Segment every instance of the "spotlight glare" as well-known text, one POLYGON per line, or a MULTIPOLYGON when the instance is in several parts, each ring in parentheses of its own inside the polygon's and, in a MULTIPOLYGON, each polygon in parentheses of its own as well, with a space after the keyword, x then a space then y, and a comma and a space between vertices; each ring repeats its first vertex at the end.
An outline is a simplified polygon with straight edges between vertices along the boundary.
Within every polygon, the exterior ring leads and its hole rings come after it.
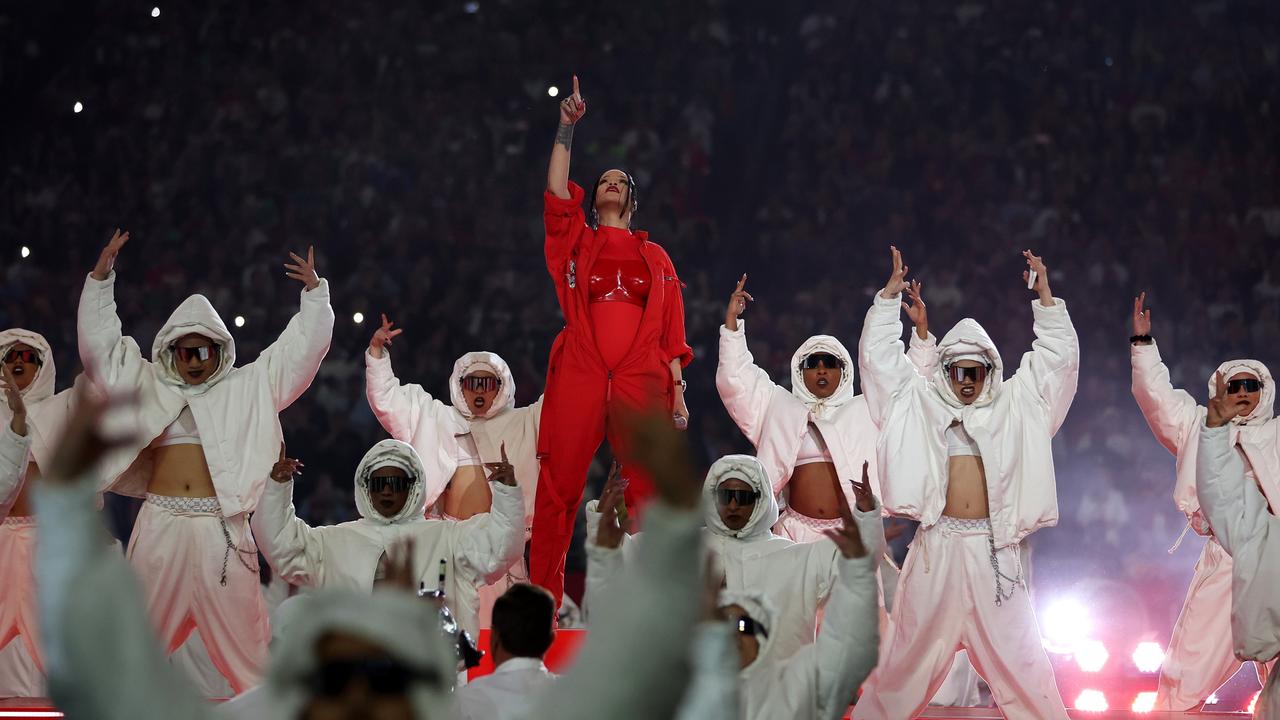
POLYGON ((1255 693, 1251 700, 1247 709, 1247 712, 1251 715, 1255 712, 1256 706, 1260 695, 1260 691, 1255 693))
POLYGON ((1074 705, 1075 709, 1087 712, 1106 712, 1109 708, 1105 695, 1101 691, 1093 689, 1084 689, 1076 699, 1074 705))
POLYGON ((1149 713, 1154 710, 1157 693, 1148 691, 1139 693, 1132 704, 1131 710, 1136 713, 1149 713))
POLYGON ((1044 643, 1046 648, 1057 654, 1072 654, 1077 646, 1088 638, 1092 629, 1092 623, 1087 609, 1075 598, 1067 598, 1056 602, 1048 607, 1042 615, 1042 626, 1044 633, 1044 643))
POLYGON ((1094 639, 1089 639, 1081 642, 1077 647, 1075 653, 1075 658, 1078 665, 1083 672, 1092 673, 1100 672, 1109 658, 1109 654, 1102 642, 1094 639))
POLYGON ((30 256, 30 249, 26 246, 22 246, 20 250, 20 254, 22 258, 26 258, 30 256))
POLYGON ((362 312, 357 312, 353 314, 353 321, 357 324, 362 324, 364 320, 364 316, 362 312))
POLYGON ((246 321, 243 316, 237 315, 234 319, 234 325, 237 327, 242 327, 245 325, 246 321))
POLYGON ((557 97, 559 93, 559 88, 554 85, 548 87, 547 92, 548 96, 553 97, 557 97))
POLYGON ((1205 701, 1205 705, 1216 705, 1221 701, 1218 697, 1215 692, 1210 695, 1205 701))
POLYGON ((82 112, 83 108, 83 104, 79 101, 76 101, 73 106, 73 112, 78 114, 82 112))
POLYGON ((151 17, 156 18, 160 17, 160 8, 157 6, 152 8, 151 13, 151 17))
POLYGON ((1133 653, 1132 659, 1136 667, 1143 673, 1155 673, 1159 671, 1166 654, 1157 642, 1145 641, 1138 644, 1133 653))

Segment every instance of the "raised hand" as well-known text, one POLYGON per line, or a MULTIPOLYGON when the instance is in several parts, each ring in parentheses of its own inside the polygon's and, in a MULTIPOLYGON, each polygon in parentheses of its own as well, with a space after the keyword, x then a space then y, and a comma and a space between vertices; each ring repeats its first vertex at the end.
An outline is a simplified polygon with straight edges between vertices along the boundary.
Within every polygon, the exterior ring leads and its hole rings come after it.
POLYGON ((292 481, 296 475, 300 475, 302 470, 306 466, 299 460, 286 457, 285 443, 281 443, 279 459, 273 466, 270 475, 271 479, 278 483, 286 483, 292 481))
POLYGON ((26 437, 27 433, 27 426, 26 422, 27 412, 24 400, 9 366, 0 363, 0 389, 3 393, 6 402, 12 414, 10 426, 15 434, 26 437))
POLYGON ((1042 258, 1034 255, 1028 248, 1022 253, 1027 262, 1028 268, 1022 275, 1024 283, 1030 282, 1030 272, 1036 272, 1035 282, 1030 286, 1039 296, 1042 306, 1053 306, 1053 299, 1049 284, 1047 268, 1044 263, 1042 258))
POLYGON ((600 547, 609 548, 618 548, 623 540, 626 509, 623 495, 628 482, 620 478, 620 466, 616 461, 611 464, 609 475, 598 502, 598 509, 602 516, 598 526, 595 544, 600 547))
POLYGON ((920 339, 928 339, 928 324, 927 307, 921 296, 922 284, 917 280, 913 280, 909 285, 905 286, 904 291, 911 303, 903 301, 902 306, 915 327, 920 339))
POLYGON ((92 278, 98 281, 105 281, 111 273, 117 256, 121 249, 127 242, 130 234, 117 228, 109 242, 102 250, 96 264, 91 273, 92 278))
POLYGON ((288 253, 294 263, 285 263, 284 266, 287 271, 286 276, 304 283, 307 291, 315 289, 319 284, 319 277, 315 268, 314 247, 309 245, 306 260, 292 252, 288 253))
POLYGON ((383 350, 384 346, 388 347, 393 344, 393 339, 402 333, 403 329, 393 329, 393 324, 387 317, 385 313, 381 314, 382 323, 381 327, 377 329, 371 339, 369 347, 370 354, 377 359, 383 357, 383 350))
POLYGON ((578 77, 573 75, 573 93, 560 102, 560 125, 573 126, 586 114, 586 100, 581 96, 578 77))
MULTIPOLYGON (((865 557, 868 553, 851 510, 843 492, 839 491, 837 479, 837 494, 838 506, 842 524, 841 528, 824 530, 823 534, 835 543, 844 557, 848 559, 865 557)), ((863 508, 863 491, 869 499, 871 497, 867 463, 864 462, 862 483, 850 481, 858 500, 859 509, 866 512, 863 508)), ((874 503, 872 499, 870 509, 874 509, 874 503)))
MULTIPOLYGON (((1145 306, 1145 290, 1134 300, 1133 313, 1133 332, 1135 336, 1150 336, 1152 327, 1151 318, 1151 310, 1145 306)), ((1152 344, 1150 340, 1139 341, 1135 344, 1152 344)))
POLYGON ((1213 428, 1220 427, 1228 423, 1232 419, 1240 415, 1244 408, 1240 404, 1230 402, 1228 396, 1227 382, 1222 372, 1217 372, 1215 376, 1215 395, 1208 400, 1207 407, 1206 425, 1213 428))
POLYGON ((748 275, 744 273, 739 281, 729 299, 725 316, 725 327, 735 333, 738 329, 738 319, 745 310, 748 302, 754 302, 754 298, 743 289, 748 275))
POLYGON ((697 508, 701 497, 702 480, 695 472, 686 435, 675 428, 669 417, 661 413, 626 416, 624 422, 631 439, 628 448, 629 456, 622 459, 627 463, 634 463, 644 468, 649 474, 661 499, 672 507, 687 509, 697 508))
POLYGON ((484 466, 491 471, 488 480, 491 482, 497 482, 512 487, 517 487, 515 471, 513 465, 509 462, 504 443, 500 444, 501 461, 497 462, 485 463, 484 466))
POLYGON ((892 269, 891 274, 881 294, 884 299, 891 299, 901 294, 906 287, 905 276, 909 268, 903 264, 901 253, 895 246, 891 246, 892 269))

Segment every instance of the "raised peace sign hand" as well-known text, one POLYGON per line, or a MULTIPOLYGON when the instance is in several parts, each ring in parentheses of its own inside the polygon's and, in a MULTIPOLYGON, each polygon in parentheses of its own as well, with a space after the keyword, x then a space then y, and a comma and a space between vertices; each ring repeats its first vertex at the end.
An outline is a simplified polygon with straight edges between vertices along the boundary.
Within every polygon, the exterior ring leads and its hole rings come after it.
POLYGON ((117 228, 109 242, 103 249, 96 264, 91 273, 92 278, 99 281, 105 281, 112 271, 116 257, 123 246, 129 239, 129 233, 117 228))
POLYGON ((727 305, 724 324, 727 329, 733 332, 738 331, 738 319, 745 310, 748 302, 754 302, 754 298, 743 289, 748 275, 744 273, 738 282, 734 291, 731 295, 727 305))
MULTIPOLYGON (((1145 306, 1145 290, 1134 301, 1132 321, 1133 319, 1133 334, 1136 336, 1150 336, 1152 327, 1151 316, 1151 310, 1145 306)), ((1143 340, 1136 343, 1145 345, 1153 343, 1150 340, 1143 340)))
POLYGON ((383 357, 383 347, 393 345, 393 339, 402 333, 403 329, 393 329, 394 322, 389 321, 385 313, 381 314, 382 323, 381 327, 376 330, 370 341, 369 350, 370 354, 375 358, 379 358, 383 357))

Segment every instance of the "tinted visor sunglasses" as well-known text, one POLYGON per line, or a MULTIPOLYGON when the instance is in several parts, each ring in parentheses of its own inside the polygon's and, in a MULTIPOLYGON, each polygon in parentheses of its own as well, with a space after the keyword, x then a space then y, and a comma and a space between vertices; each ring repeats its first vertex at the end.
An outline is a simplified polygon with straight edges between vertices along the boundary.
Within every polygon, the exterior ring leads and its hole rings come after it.
POLYGON ((384 696, 404 695, 412 683, 418 681, 439 682, 435 674, 419 672, 395 660, 388 658, 369 659, 329 661, 318 668, 308 677, 308 683, 314 695, 331 698, 341 696, 353 681, 363 678, 372 694, 384 696))
POLYGON ((947 372, 951 380, 957 383, 962 383, 968 380, 972 380, 975 384, 984 382, 988 372, 988 368, 984 366, 965 367, 953 365, 947 367, 947 372))
POLYGON ((821 366, 827 369, 845 369, 845 361, 830 353, 820 352, 818 353, 813 353, 805 357, 802 363, 802 368, 808 370, 818 369, 821 366))
POLYGON ((32 350, 20 350, 14 349, 8 351, 3 358, 4 364, 15 364, 19 362, 26 364, 42 365, 42 360, 38 351, 32 350))
POLYGON ((482 393, 494 391, 501 387, 501 380, 496 377, 474 376, 469 375, 459 379, 463 389, 478 393, 482 393))
POLYGON ((724 488, 717 488, 715 491, 716 502, 720 505, 727 506, 736 501, 737 505, 742 507, 755 505, 760 495, 759 491, 751 490, 724 488))
POLYGON ((208 344, 192 347, 184 347, 175 345, 171 347, 178 362, 187 363, 194 359, 202 362, 206 362, 215 356, 220 351, 220 346, 216 344, 208 344))
POLYGON ((378 494, 385 488, 389 487, 394 492, 406 492, 417 479, 411 476, 407 477, 391 476, 370 476, 365 480, 365 484, 370 494, 378 494))
POLYGON ((1242 392, 1251 393, 1260 391, 1263 385, 1261 381, 1257 379, 1237 379, 1227 381, 1227 388, 1228 394, 1234 394, 1242 392))

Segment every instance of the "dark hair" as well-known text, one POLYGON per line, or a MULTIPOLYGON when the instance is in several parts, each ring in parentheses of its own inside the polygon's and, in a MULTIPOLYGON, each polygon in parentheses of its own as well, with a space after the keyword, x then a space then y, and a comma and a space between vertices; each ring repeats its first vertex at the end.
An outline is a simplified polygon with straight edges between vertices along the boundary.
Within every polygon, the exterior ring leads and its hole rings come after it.
MULTIPOLYGON (((625 171, 622 171, 626 177, 629 190, 629 199, 630 211, 633 216, 638 209, 638 199, 636 191, 636 183, 633 176, 625 171)), ((590 209, 593 229, 598 227, 598 215, 595 207, 596 203, 596 196, 600 182, 604 175, 603 173, 593 186, 591 192, 588 205, 590 209)))
POLYGON ((541 658, 551 646, 554 635, 553 629, 556 613, 556 604, 553 596, 545 588, 525 583, 519 583, 512 586, 495 601, 492 613, 491 628, 505 650, 518 657, 541 658))

